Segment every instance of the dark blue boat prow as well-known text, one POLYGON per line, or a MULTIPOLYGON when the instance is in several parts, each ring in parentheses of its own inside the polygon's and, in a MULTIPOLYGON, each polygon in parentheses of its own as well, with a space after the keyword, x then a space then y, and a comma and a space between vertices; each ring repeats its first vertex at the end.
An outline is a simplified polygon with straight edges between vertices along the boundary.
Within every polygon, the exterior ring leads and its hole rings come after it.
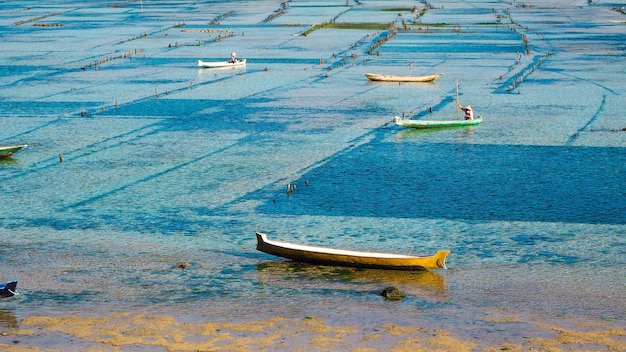
POLYGON ((11 296, 19 295, 19 293, 16 288, 18 282, 16 281, 11 281, 5 284, 0 284, 0 298, 13 297, 11 296))

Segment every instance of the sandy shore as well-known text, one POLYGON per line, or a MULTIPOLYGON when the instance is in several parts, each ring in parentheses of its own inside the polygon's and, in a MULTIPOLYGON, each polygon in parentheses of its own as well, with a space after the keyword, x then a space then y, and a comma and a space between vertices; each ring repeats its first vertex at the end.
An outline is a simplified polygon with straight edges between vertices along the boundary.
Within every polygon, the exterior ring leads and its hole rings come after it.
MULTIPOLYGON (((536 324, 537 332, 534 336, 520 336, 516 339, 488 340, 461 338, 449 331, 422 326, 418 322, 413 326, 400 326, 384 323, 373 327, 333 325, 319 317, 287 318, 281 317, 241 323, 217 323, 209 321, 196 323, 182 322, 170 316, 158 316, 142 314, 120 313, 107 316, 90 317, 80 316, 54 317, 38 316, 25 317, 20 323, 4 320, 4 325, 0 330, 0 348, 5 351, 222 351, 440 351, 626 351, 626 329, 622 327, 593 324, 579 324, 573 329, 550 325, 536 324)), ((512 328, 520 322, 517 318, 495 321, 503 329, 512 328)))

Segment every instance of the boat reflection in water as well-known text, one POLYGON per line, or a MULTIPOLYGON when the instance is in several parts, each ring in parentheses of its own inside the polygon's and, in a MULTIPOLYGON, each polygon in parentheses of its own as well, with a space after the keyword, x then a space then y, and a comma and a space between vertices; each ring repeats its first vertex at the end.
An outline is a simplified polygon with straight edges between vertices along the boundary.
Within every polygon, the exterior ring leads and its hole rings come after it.
POLYGON ((445 276, 436 272, 428 271, 404 271, 377 269, 365 269, 323 265, 304 263, 293 261, 280 261, 264 261, 257 264, 257 281, 274 286, 307 287, 323 288, 338 285, 358 285, 359 289, 380 289, 390 286, 396 286, 411 294, 444 296, 446 291, 445 276))
POLYGON ((16 317, 14 313, 8 310, 2 309, 0 309, 0 328, 11 329, 15 329, 19 328, 19 325, 16 317))

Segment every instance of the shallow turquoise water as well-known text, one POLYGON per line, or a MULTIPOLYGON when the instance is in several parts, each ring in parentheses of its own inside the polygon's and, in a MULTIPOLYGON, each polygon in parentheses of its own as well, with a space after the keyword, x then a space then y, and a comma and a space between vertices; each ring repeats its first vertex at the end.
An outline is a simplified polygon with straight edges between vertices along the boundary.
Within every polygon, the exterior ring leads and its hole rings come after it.
POLYGON ((492 326, 486 316, 523 316, 523 321, 589 319, 623 323, 625 307, 626 172, 623 61, 626 32, 623 15, 607 7, 560 2, 553 8, 518 9, 496 1, 459 2, 432 9, 419 21, 403 13, 412 30, 399 33, 379 48, 380 56, 366 51, 385 31, 321 29, 301 37, 310 23, 320 23, 341 13, 349 22, 399 22, 398 12, 382 11, 403 2, 374 2, 359 6, 316 7, 317 2, 293 1, 289 13, 270 23, 261 22, 279 6, 273 2, 252 2, 213 26, 206 20, 231 11, 229 2, 194 2, 172 5, 112 8, 79 1, 38 7, 19 1, 0 5, 1 34, 9 50, 0 54, 2 117, 1 144, 30 144, 11 159, 0 161, 0 280, 19 280, 22 297, 1 302, 0 308, 19 317, 31 314, 102 313, 145 310, 196 320, 244 320, 275 316, 319 315, 337 323, 376 324, 383 320, 403 325, 429 321, 468 335, 477 326, 492 326), (255 250, 255 230, 285 241, 362 250, 422 254, 448 247, 448 270, 426 273, 301 269, 255 250), (453 118, 457 78, 460 99, 486 118, 482 125, 472 128, 425 132, 400 129, 391 122, 396 113, 425 118, 453 118), (364 72, 411 74, 445 72, 433 85, 379 84, 366 81, 364 72), (244 70, 198 70, 195 61, 226 58, 233 49, 250 61, 244 70), (403 302, 385 303, 377 293, 388 285, 397 285, 409 295, 403 302), (65 24, 51 29, 16 22, 59 12, 36 22, 65 24), (236 35, 214 42, 216 34, 203 29, 230 31, 236 35), (528 38, 532 53, 523 54, 522 32, 528 38), (454 25, 424 29, 423 23, 450 23, 454 25), (173 268, 179 261, 192 264, 186 271, 173 268), (529 29, 510 23, 506 12, 529 29), (289 195, 287 185, 297 185, 289 195))

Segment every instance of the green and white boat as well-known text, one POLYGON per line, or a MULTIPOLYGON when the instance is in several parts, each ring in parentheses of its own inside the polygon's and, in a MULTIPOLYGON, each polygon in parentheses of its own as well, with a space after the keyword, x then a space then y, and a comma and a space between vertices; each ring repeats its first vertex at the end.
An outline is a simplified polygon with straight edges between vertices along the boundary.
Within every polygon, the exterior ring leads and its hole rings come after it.
POLYGON ((0 146, 0 158, 6 158, 10 157, 16 152, 23 148, 27 147, 27 145, 14 145, 12 146, 0 146))
POLYGON ((403 127, 420 129, 437 128, 461 127, 479 125, 482 121, 482 116, 469 120, 415 120, 402 117, 398 116, 395 116, 395 124, 403 127))

